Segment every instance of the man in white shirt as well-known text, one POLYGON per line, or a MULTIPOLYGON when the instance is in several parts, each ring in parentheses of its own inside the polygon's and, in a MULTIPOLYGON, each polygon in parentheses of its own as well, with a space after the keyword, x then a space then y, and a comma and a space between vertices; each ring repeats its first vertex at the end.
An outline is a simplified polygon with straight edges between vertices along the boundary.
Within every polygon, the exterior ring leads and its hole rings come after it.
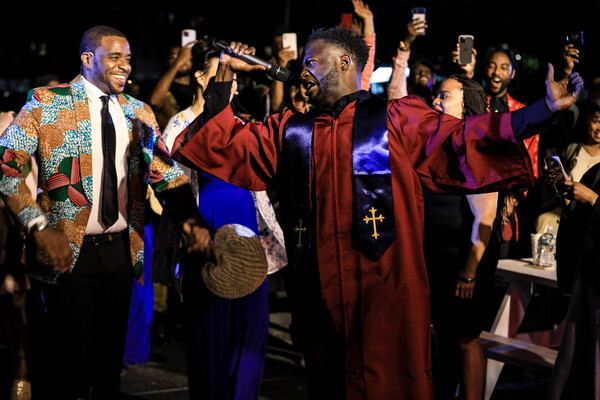
POLYGON ((163 203, 165 210, 188 236, 189 250, 207 253, 211 235, 203 228, 187 178, 171 159, 161 139, 156 120, 149 106, 123 93, 131 68, 131 52, 126 37, 116 29, 97 25, 84 33, 80 47, 82 74, 68 84, 33 89, 26 103, 0 140, 0 194, 9 208, 20 220, 37 252, 28 252, 27 263, 32 275, 40 280, 47 319, 43 328, 43 353, 36 358, 40 363, 39 369, 32 368, 32 389, 36 398, 69 399, 81 398, 114 399, 118 396, 132 282, 135 276, 141 283, 143 269, 144 209, 148 183, 163 203), (39 166, 39 194, 36 201, 23 181, 23 167, 33 155, 39 166), (33 269, 34 262, 43 266, 33 269))

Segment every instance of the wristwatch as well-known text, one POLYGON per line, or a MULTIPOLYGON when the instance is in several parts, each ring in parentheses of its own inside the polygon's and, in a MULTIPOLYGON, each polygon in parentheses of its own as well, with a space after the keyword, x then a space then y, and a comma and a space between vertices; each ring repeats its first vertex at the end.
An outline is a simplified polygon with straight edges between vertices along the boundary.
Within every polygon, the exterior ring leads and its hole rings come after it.
POLYGON ((39 220, 32 223, 32 225, 28 227, 27 234, 28 236, 32 235, 36 232, 46 229, 48 227, 48 223, 46 219, 42 219, 44 220, 39 220))

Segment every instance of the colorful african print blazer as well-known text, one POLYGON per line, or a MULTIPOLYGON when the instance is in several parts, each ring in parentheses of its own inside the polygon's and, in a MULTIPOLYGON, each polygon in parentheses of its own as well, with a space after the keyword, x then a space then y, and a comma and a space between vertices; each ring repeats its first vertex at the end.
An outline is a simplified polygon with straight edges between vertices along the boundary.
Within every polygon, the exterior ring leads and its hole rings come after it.
MULTIPOLYGON (((74 252, 73 268, 77 260, 82 243, 91 209, 93 180, 92 171, 91 124, 87 97, 82 77, 78 76, 71 83, 34 89, 29 92, 27 102, 0 139, 0 192, 9 208, 25 227, 33 219, 43 214, 53 228, 65 233, 74 252), (23 170, 33 154, 39 167, 37 203, 32 197, 23 178, 23 170)), ((125 94, 116 96, 123 110, 129 131, 128 168, 128 223, 132 263, 136 277, 141 281, 143 267, 144 213, 147 190, 149 183, 156 193, 183 185, 189 180, 172 160, 162 140, 154 114, 148 105, 125 94)))

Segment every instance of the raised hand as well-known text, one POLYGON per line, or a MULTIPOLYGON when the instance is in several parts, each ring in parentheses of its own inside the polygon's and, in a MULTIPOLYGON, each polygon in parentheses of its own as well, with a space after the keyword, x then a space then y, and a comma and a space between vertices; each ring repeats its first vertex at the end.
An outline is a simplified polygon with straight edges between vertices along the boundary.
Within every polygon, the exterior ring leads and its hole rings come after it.
POLYGON ((575 67, 575 65, 579 62, 579 58, 580 52, 573 44, 568 44, 564 46, 563 57, 563 71, 565 76, 570 75, 575 67))
POLYGON ((353 25, 353 30, 357 33, 365 35, 372 35, 374 32, 373 14, 368 5, 361 0, 351 0, 354 8, 354 12, 362 21, 358 27, 353 25))
POLYGON ((291 60, 293 60, 297 59, 297 51, 293 50, 292 51, 290 47, 288 47, 281 49, 277 54, 277 61, 279 65, 286 67, 291 60))
POLYGON ((459 64, 459 52, 460 44, 456 42, 456 48, 451 52, 452 61, 460 66, 461 69, 465 71, 465 74, 469 77, 473 78, 476 62, 477 51, 474 47, 472 50, 472 62, 467 64, 459 64))
POLYGON ((255 47, 250 47, 246 44, 239 42, 231 42, 228 50, 221 52, 220 63, 228 66, 231 70, 236 71, 244 71, 246 72, 260 70, 264 71, 265 67, 261 65, 251 65, 240 59, 235 57, 235 55, 255 55, 256 51, 255 47))
POLYGON ((407 27, 404 42, 408 46, 415 40, 418 35, 419 37, 418 30, 423 30, 429 28, 425 19, 412 19, 407 25, 407 27))
POLYGON ((546 92, 545 101, 549 109, 552 113, 567 109, 574 104, 581 92, 584 86, 583 78, 577 72, 573 73, 559 81, 554 81, 554 68, 552 64, 548 64, 548 71, 546 79, 546 92))
POLYGON ((352 3, 354 7, 354 11, 360 18, 364 20, 371 19, 373 18, 373 14, 368 5, 366 4, 361 0, 352 0, 352 3))

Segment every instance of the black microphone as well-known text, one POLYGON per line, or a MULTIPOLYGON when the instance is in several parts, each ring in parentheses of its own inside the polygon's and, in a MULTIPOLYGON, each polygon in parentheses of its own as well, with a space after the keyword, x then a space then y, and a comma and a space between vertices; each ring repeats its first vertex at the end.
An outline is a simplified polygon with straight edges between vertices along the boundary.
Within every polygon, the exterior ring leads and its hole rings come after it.
POLYGON ((269 76, 275 79, 283 82, 287 81, 290 75, 290 71, 282 66, 265 61, 255 56, 245 54, 239 55, 230 51, 229 45, 230 44, 224 41, 218 40, 214 42, 214 46, 219 49, 224 50, 229 56, 241 59, 247 63, 253 65, 263 65, 266 69, 265 73, 269 76))

